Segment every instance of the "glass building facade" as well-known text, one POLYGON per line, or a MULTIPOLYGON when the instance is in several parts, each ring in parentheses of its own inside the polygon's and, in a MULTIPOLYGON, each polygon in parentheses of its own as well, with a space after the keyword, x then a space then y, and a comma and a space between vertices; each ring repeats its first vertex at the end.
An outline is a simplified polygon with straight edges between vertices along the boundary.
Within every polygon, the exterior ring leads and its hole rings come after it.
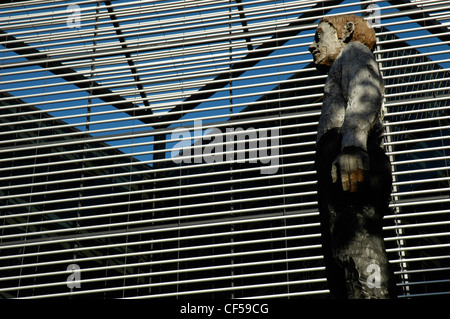
POLYGON ((373 1, 244 0, 194 1, 59 1, 35 0, 0 3, 0 145, 0 298, 194 298, 297 298, 324 299, 329 297, 322 251, 314 163, 316 134, 326 76, 315 71, 309 51, 317 24, 323 16, 347 13, 364 16, 375 28, 378 40, 375 54, 385 80, 385 149, 391 160, 394 180, 391 204, 392 212, 384 218, 385 242, 399 289, 399 298, 431 298, 450 294, 450 113, 450 4, 446 1, 425 0, 373 1))

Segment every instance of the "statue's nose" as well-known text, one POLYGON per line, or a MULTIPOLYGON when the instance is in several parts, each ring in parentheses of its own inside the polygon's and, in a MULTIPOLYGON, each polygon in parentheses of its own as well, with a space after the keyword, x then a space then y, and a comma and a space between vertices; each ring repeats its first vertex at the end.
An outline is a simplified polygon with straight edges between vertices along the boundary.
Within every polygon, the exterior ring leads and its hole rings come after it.
POLYGON ((317 48, 316 42, 314 42, 309 46, 309 50, 312 54, 317 48))

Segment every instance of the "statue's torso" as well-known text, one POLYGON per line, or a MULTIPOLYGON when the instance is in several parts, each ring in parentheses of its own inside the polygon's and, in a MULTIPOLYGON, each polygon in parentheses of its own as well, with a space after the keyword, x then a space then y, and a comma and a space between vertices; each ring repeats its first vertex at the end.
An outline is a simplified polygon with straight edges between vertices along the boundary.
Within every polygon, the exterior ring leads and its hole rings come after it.
POLYGON ((370 133, 375 130, 382 130, 382 125, 383 113, 381 100, 365 101, 371 96, 382 96, 384 91, 382 77, 373 53, 363 44, 359 42, 352 42, 345 46, 330 69, 324 90, 324 100, 318 130, 317 140, 328 131, 334 129, 341 130, 344 125, 358 127, 370 125, 371 126, 366 128, 370 133), (356 104, 352 111, 347 111, 350 102, 356 104))

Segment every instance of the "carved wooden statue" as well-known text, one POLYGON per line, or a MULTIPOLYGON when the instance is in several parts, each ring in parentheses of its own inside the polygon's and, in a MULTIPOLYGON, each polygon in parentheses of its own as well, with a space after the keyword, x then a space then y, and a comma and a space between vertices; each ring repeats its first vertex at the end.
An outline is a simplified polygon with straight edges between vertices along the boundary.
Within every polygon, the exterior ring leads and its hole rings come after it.
POLYGON ((353 15, 343 15, 323 18, 319 23, 314 40, 309 49, 313 56, 316 68, 329 74, 325 85, 323 106, 319 122, 316 151, 316 167, 318 179, 318 196, 324 242, 324 251, 329 287, 333 298, 365 299, 374 298, 395 298, 395 285, 385 249, 382 231, 382 218, 388 212, 392 183, 390 162, 383 149, 383 99, 384 89, 383 80, 373 53, 376 41, 375 33, 361 17, 353 15))

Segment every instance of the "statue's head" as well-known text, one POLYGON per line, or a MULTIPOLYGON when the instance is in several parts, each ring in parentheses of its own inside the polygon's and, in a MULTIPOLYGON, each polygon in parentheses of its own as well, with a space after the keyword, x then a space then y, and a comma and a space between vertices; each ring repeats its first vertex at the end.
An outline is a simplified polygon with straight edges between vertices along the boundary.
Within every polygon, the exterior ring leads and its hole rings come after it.
POLYGON ((316 67, 320 70, 328 70, 334 62, 346 44, 353 41, 357 41, 363 43, 372 51, 375 49, 376 37, 375 32, 363 18, 355 15, 341 15, 339 16, 332 16, 323 18, 319 23, 315 35, 315 41, 310 45, 309 50, 312 53, 316 67))

